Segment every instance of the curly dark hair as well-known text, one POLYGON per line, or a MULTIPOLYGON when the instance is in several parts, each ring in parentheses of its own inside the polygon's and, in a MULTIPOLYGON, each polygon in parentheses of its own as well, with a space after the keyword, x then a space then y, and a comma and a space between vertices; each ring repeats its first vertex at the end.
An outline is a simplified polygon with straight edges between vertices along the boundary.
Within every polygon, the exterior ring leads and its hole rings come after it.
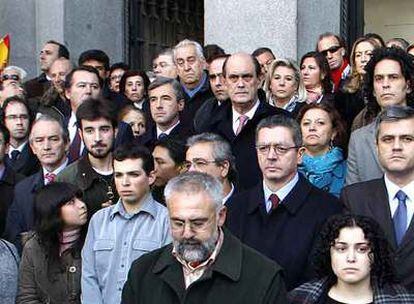
POLYGON ((396 283, 394 263, 393 265, 393 253, 391 247, 386 239, 383 231, 377 222, 371 218, 360 215, 344 214, 346 215, 336 215, 330 218, 321 229, 320 234, 314 249, 312 259, 315 272, 319 279, 327 277, 330 284, 336 284, 337 278, 332 269, 331 262, 331 255, 330 250, 339 235, 341 229, 348 227, 358 227, 362 229, 365 237, 369 243, 370 248, 371 272, 371 280, 376 280, 381 287, 386 283, 396 283))
POLYGON ((345 151, 347 148, 347 139, 348 137, 346 129, 346 125, 337 110, 331 105, 327 103, 321 103, 319 104, 314 103, 310 104, 305 104, 300 110, 298 115, 296 119, 299 124, 301 124, 301 121, 308 110, 315 109, 319 109, 325 111, 328 115, 331 121, 333 129, 337 132, 332 144, 343 149, 345 151))
POLYGON ((305 59, 310 58, 314 58, 320 70, 321 76, 323 75, 324 77, 321 81, 321 85, 323 90, 323 94, 327 94, 332 93, 333 87, 332 78, 331 80, 329 64, 325 56, 324 56, 320 53, 319 52, 311 51, 302 56, 300 63, 300 68, 302 71, 302 65, 305 59))
POLYGON ((393 60, 398 62, 401 68, 402 74, 407 82, 408 81, 410 89, 410 93, 407 93, 407 105, 414 106, 414 64, 412 58, 402 49, 394 47, 388 48, 382 47, 373 51, 373 54, 370 60, 365 67, 366 72, 364 80, 364 87, 363 85, 364 96, 367 101, 367 110, 365 116, 366 120, 372 121, 377 115, 381 109, 374 94, 374 74, 375 66, 381 61, 385 59, 393 60))
MULTIPOLYGON (((60 241, 60 234, 63 230, 64 224, 61 214, 61 207, 75 197, 82 198, 82 193, 79 188, 71 184, 63 182, 53 182, 39 189, 36 194, 34 203, 35 225, 35 231, 39 239, 39 243, 45 251, 48 265, 47 272, 51 281, 54 277, 53 275, 57 270, 64 271, 59 255, 60 241)), ((88 225, 86 224, 81 227, 81 235, 77 241, 71 249, 71 254, 75 257, 80 257, 80 253, 85 239, 88 225)))

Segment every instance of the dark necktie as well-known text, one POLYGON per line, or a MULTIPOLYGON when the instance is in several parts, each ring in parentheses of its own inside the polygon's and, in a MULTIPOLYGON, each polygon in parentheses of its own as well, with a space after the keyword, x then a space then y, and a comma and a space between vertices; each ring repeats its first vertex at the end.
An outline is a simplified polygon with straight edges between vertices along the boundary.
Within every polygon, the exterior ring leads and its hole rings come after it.
POLYGON ((81 140, 78 130, 76 130, 76 133, 72 143, 70 146, 69 151, 69 158, 73 161, 77 160, 79 158, 80 154, 81 140))
POLYGON ((169 136, 165 133, 161 133, 158 137, 159 140, 162 140, 168 137, 169 136))
POLYGON ((11 159, 13 162, 17 160, 20 154, 20 151, 16 150, 13 150, 11 153, 11 159))
POLYGON ((272 204, 272 207, 270 211, 275 211, 278 206, 280 202, 280 201, 279 197, 275 194, 271 194, 269 198, 272 204))
POLYGON ((393 219, 394 226, 396 239, 398 245, 400 245, 407 228, 407 211, 406 202, 407 196, 403 191, 399 190, 396 194, 396 196, 395 196, 398 200, 398 206, 395 212, 393 219))

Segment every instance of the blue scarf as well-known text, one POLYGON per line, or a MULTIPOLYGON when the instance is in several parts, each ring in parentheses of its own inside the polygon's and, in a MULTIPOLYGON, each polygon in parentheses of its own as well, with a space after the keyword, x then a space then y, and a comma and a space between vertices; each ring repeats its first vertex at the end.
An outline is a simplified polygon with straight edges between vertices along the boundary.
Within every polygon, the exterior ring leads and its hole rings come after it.
POLYGON ((326 153, 326 154, 314 157, 306 154, 303 155, 302 163, 299 167, 299 172, 305 175, 308 180, 314 185, 337 196, 338 197, 343 186, 346 168, 346 162, 344 159, 342 149, 334 147, 326 153))

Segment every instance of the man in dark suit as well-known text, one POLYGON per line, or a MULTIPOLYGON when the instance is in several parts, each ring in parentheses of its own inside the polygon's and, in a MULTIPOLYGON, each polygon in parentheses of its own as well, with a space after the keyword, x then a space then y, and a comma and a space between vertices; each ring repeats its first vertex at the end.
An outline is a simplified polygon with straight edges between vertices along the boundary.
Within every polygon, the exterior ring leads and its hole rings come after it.
POLYGON ((182 120, 187 124, 192 125, 195 114, 202 104, 212 97, 213 95, 209 85, 208 76, 205 70, 206 64, 201 45, 195 41, 184 39, 175 46, 173 50, 174 56, 174 60, 177 70, 178 77, 186 96, 185 108, 183 110, 182 120))
POLYGON ((17 182, 21 180, 24 176, 15 173, 13 169, 5 163, 5 157, 9 144, 9 139, 10 137, 9 132, 4 125, 0 124, 0 194, 0 235, 2 236, 4 232, 5 224, 9 207, 12 203, 14 194, 14 188, 17 182))
POLYGON ((181 114, 184 108, 185 100, 184 92, 180 84, 177 80, 159 76, 150 85, 148 89, 149 100, 151 116, 154 122, 154 124, 149 127, 144 134, 137 139, 138 143, 146 146, 152 151, 155 143, 158 139, 162 139, 166 137, 175 138, 184 141, 192 134, 192 128, 181 120, 181 114))
POLYGON ((200 133, 207 130, 209 124, 211 120, 214 116, 217 111, 219 106, 229 98, 226 85, 224 81, 223 72, 223 67, 225 60, 231 55, 220 55, 213 58, 209 64, 208 69, 210 86, 214 96, 202 104, 196 113, 194 119, 194 126, 195 132, 200 133))
POLYGON ((378 222, 384 231, 389 242, 395 251, 395 262, 398 276, 402 284, 414 292, 414 224, 412 219, 414 210, 414 109, 404 106, 391 106, 384 109, 377 119, 376 143, 379 161, 386 172, 382 178, 354 184, 344 188, 341 197, 347 208, 353 213, 372 217, 378 222))
POLYGON ((16 172, 25 176, 31 175, 38 171, 39 167, 39 163, 30 146, 28 142, 28 138, 32 117, 31 112, 25 99, 17 96, 12 96, 5 100, 3 107, 3 120, 4 124, 8 130, 10 135, 9 147, 7 155, 5 159, 6 164, 16 172))
MULTIPOLYGON (((70 144, 69 153, 70 163, 78 159, 80 155, 85 155, 84 145, 79 135, 76 117, 76 112, 79 106, 87 99, 91 97, 96 99, 101 96, 103 80, 99 76, 98 72, 95 68, 87 66, 82 66, 72 70, 66 77, 65 82, 65 95, 69 102, 70 102, 71 110, 70 116, 65 118, 65 124, 69 131, 70 144)), ((120 122, 118 128, 118 133, 116 137, 114 147, 129 142, 134 139, 131 127, 127 123, 120 122)), ((113 107, 116 111, 116 105, 113 101, 107 100, 113 107)))
POLYGON ((48 88, 49 87, 51 78, 48 74, 50 68, 53 62, 58 58, 63 57, 69 60, 69 52, 67 48, 63 45, 53 40, 49 40, 51 41, 47 41, 40 52, 39 58, 40 66, 42 73, 38 76, 24 83, 24 87, 26 92, 26 96, 28 99, 34 97, 41 97, 48 88))
POLYGON ((315 240, 321 227, 327 218, 342 211, 342 206, 335 197, 313 186, 302 176, 298 174, 297 167, 301 161, 303 152, 300 128, 296 121, 283 115, 276 115, 263 119, 257 127, 256 146, 258 160, 264 181, 254 187, 233 197, 227 204, 228 208, 227 226, 241 241, 274 260, 284 268, 287 288, 289 291, 312 277, 309 257, 315 240))
POLYGON ((6 224, 6 238, 15 244, 18 249, 22 250, 22 242, 27 234, 33 227, 35 220, 34 209, 33 205, 35 192, 46 184, 53 182, 57 174, 65 168, 68 162, 66 155, 68 144, 68 137, 66 129, 64 129, 60 121, 55 118, 44 115, 41 115, 33 124, 29 138, 30 145, 34 153, 39 160, 41 167, 40 171, 24 179, 16 185, 14 193, 14 199, 12 204, 9 209, 6 224))
POLYGON ((240 187, 244 189, 249 188, 257 184, 260 180, 260 170, 257 163, 256 152, 254 147, 255 129, 260 120, 268 116, 279 114, 288 115, 286 111, 271 106, 264 100, 259 100, 258 91, 261 79, 261 68, 257 60, 251 55, 244 53, 236 53, 226 59, 223 69, 223 73, 229 96, 231 102, 224 102, 212 119, 207 131, 219 134, 231 144, 236 160, 236 166, 239 173, 239 181, 240 187))

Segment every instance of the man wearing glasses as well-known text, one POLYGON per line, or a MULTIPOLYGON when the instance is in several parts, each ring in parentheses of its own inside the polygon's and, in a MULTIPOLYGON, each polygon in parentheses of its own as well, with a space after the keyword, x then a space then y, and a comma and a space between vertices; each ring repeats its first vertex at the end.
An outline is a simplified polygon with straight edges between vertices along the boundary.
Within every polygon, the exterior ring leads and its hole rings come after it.
POLYGON ((331 195, 313 186, 302 176, 298 172, 297 168, 302 159, 303 150, 300 128, 297 122, 291 118, 280 115, 264 118, 258 125, 256 131, 256 148, 258 160, 263 179, 256 187, 236 195, 227 203, 228 213, 226 225, 241 241, 275 261, 285 269, 285 279, 287 290, 291 290, 310 278, 312 271, 308 257, 321 226, 329 216, 342 212, 342 208, 338 200, 331 195))
POLYGON ((37 159, 29 145, 29 134, 31 123, 30 111, 27 102, 22 98, 17 96, 13 96, 6 99, 3 106, 4 113, 3 118, 3 122, 10 134, 9 149, 5 161, 14 171, 25 176, 31 175, 37 172, 39 168, 39 164, 37 159))
POLYGON ((218 135, 213 133, 203 133, 190 137, 187 141, 187 148, 185 166, 188 171, 193 171, 206 173, 218 179, 222 185, 223 191, 223 204, 225 204, 236 192, 235 186, 237 177, 235 166, 235 159, 232 153, 230 145, 228 142, 218 135))
POLYGON ((223 226, 226 216, 226 207, 222 205, 222 192, 221 185, 216 179, 205 173, 189 172, 178 176, 169 181, 165 190, 166 199, 170 220, 173 243, 160 249, 141 257, 133 263, 123 290, 122 303, 126 304, 139 303, 226 303, 272 303, 277 304, 286 303, 286 293, 280 267, 244 245, 227 230, 223 226))
POLYGON ((350 73, 350 66, 347 58, 346 57, 346 52, 344 40, 340 37, 331 32, 327 32, 319 36, 317 44, 316 50, 324 55, 328 61, 331 72, 330 75, 334 83, 334 87, 335 93, 340 87, 340 82, 346 78, 350 73))

